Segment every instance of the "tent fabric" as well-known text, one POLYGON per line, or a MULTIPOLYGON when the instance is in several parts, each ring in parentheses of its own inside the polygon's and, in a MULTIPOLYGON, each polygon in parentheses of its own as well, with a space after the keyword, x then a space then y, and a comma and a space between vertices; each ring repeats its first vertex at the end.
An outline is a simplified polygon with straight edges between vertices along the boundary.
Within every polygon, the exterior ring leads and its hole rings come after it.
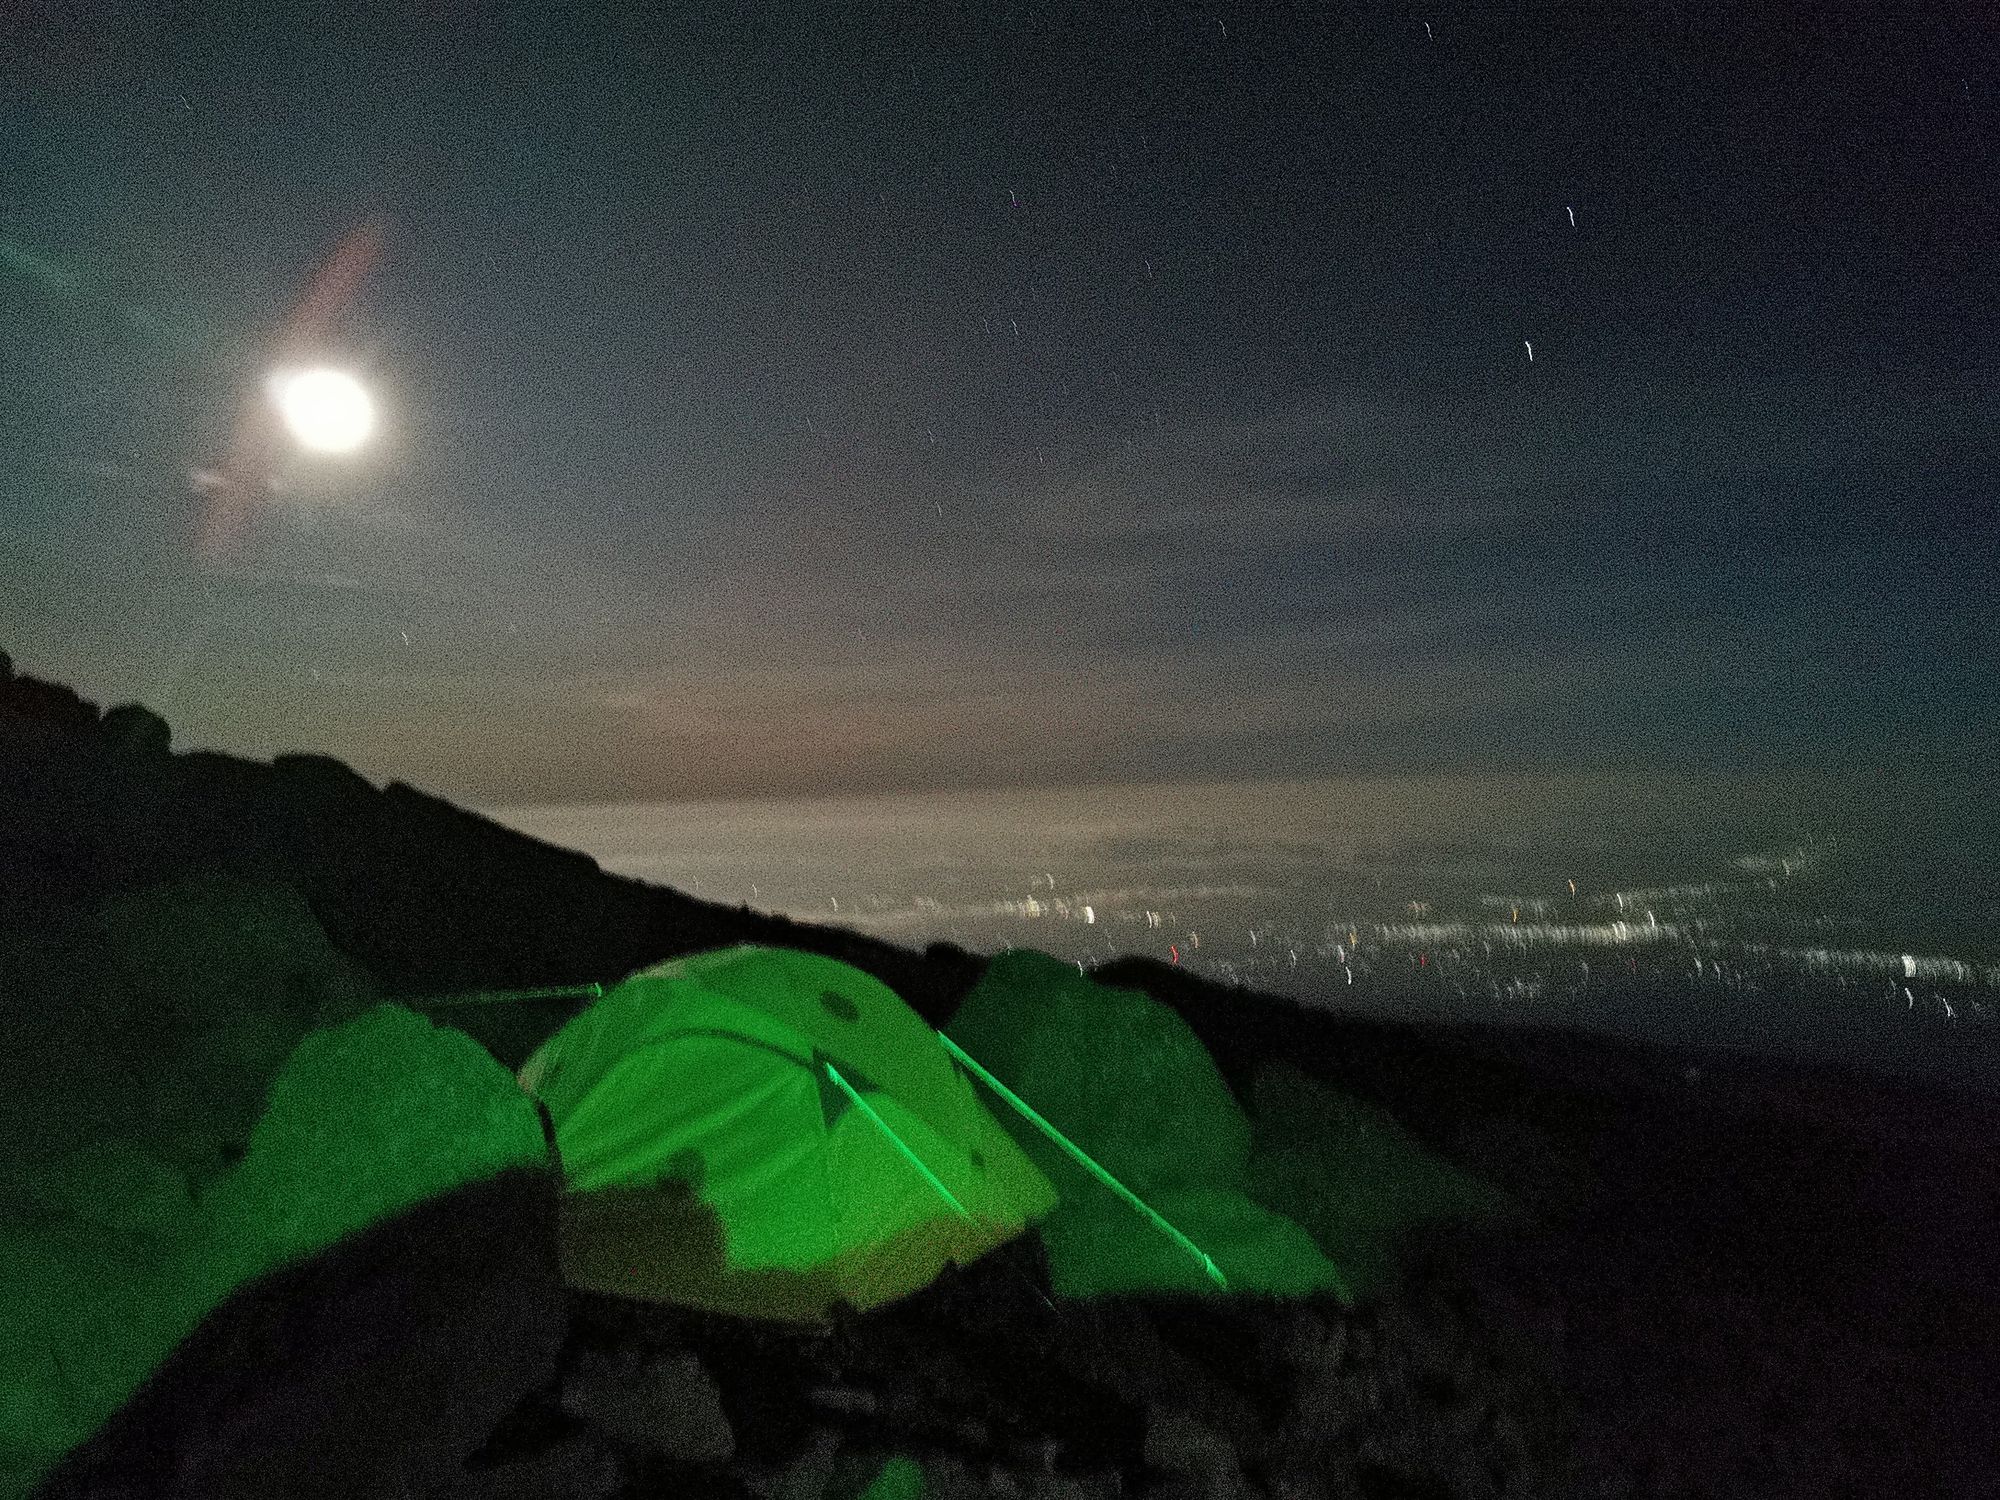
POLYGON ((1055 1190, 993 1119, 931 1029, 886 985, 848 964, 800 951, 744 945, 673 960, 633 975, 571 1021, 528 1059, 518 1078, 549 1110, 565 1175, 562 1261, 573 1286, 763 1318, 818 1322, 842 1301, 860 1310, 917 1290, 950 1262, 963 1264, 1012 1237, 1055 1205, 1055 1190))
MULTIPOLYGON (((996 954, 945 1029, 948 1035, 1120 1179, 1142 1191, 1171 1185, 1239 1186, 1249 1157, 1250 1127, 1202 1043, 1174 1012, 1142 992, 1097 984, 1071 964, 1024 947, 996 954)), ((1030 1155, 1047 1169, 1054 1147, 1030 1146, 1030 1155)))
MULTIPOLYGON (((1298 1222, 1260 1206, 1240 1191, 1211 1187, 1170 1187, 1147 1194, 1149 1204, 1215 1261, 1227 1277, 1227 1290, 1273 1296, 1303 1297, 1326 1291, 1351 1302, 1352 1293, 1343 1270, 1321 1253, 1313 1237, 1298 1222)), ((1218 1289, 1201 1266, 1170 1240, 1137 1224, 1131 1211, 1108 1194, 1079 1193, 1043 1226, 1052 1291, 1065 1298, 1174 1293, 1212 1295, 1218 1289)))
MULTIPOLYGON (((1248 1191, 1251 1127, 1200 1040, 1174 1012, 1141 992, 1098 985, 1069 964, 1034 949, 1012 949, 994 957, 946 1030, 950 1037, 1204 1252, 1222 1272, 1226 1291, 1296 1296, 1318 1291, 1349 1294, 1341 1271, 1297 1224, 1255 1201, 1248 1191)), ((1218 1292, 1199 1260, 1156 1231, 1025 1121, 1002 1112, 1003 1124, 1059 1189, 1063 1202, 1042 1227, 1054 1289, 1078 1297, 1130 1292, 1218 1292)))
POLYGON ((1358 1295, 1372 1295, 1392 1285, 1399 1272, 1401 1252, 1424 1226, 1449 1222, 1507 1222, 1521 1219, 1524 1211, 1508 1194, 1427 1150, 1387 1113, 1334 1090, 1291 1067, 1276 1065, 1258 1071, 1251 1089, 1255 1119, 1249 1181, 1257 1200, 1296 1219, 1341 1267, 1358 1295))
MULTIPOLYGON (((1104 987, 1048 954, 1022 948, 997 955, 948 1027, 948 1034, 1215 1261, 1231 1289, 1292 1296, 1325 1289, 1349 1301, 1375 1294, 1391 1282, 1414 1230, 1442 1221, 1505 1218, 1518 1211, 1504 1194, 1425 1149, 1385 1114, 1285 1067, 1266 1069, 1253 1085, 1253 1121, 1247 1118, 1200 1041, 1173 1010, 1138 991, 1104 987)), ((1042 1227, 1053 1282, 1069 1296, 1145 1291, 1215 1291, 1199 1264, 1161 1235, 1128 1233, 1138 1220, 1104 1191, 1090 1192, 1080 1172, 1023 1123, 1000 1116, 1062 1193, 1063 1205, 1042 1227)))

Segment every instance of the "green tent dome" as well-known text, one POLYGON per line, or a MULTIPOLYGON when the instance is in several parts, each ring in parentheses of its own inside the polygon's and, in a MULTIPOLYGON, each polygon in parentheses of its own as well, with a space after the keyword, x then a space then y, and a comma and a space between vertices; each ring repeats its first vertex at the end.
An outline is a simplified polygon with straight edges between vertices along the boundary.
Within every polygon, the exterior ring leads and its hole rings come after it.
POLYGON ((745 945, 663 962, 622 982, 546 1042, 521 1068, 520 1082, 549 1108, 565 1173, 562 1260, 571 1284, 608 1293, 766 1318, 817 1322, 841 1302, 863 1309, 922 1288, 948 1263, 966 1263, 1019 1233, 1055 1205, 1055 1190, 984 1107, 937 1035, 888 986, 847 964, 805 952, 745 945))

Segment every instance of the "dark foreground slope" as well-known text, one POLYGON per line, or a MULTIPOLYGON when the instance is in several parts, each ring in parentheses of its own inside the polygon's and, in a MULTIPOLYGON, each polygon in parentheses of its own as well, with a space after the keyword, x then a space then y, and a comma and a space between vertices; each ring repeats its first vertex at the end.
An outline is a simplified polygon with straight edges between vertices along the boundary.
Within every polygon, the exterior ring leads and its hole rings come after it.
MULTIPOLYGON (((1983 1495, 2000 1492, 2000 1184, 1995 1111, 1973 1100, 1742 1065, 1686 1077, 1684 1059, 1578 1037, 1449 1032, 1329 1017, 1130 959, 1096 977, 1149 992, 1187 1019, 1239 1090, 1262 1061, 1284 1059, 1382 1108, 1444 1155, 1506 1187, 1539 1215, 1536 1229, 1478 1241, 1438 1237, 1397 1294, 1365 1308, 1123 1302, 1056 1308, 1039 1295, 1033 1243, 1024 1242, 895 1309, 813 1340, 573 1296, 558 1363, 501 1361, 450 1317, 408 1319, 408 1338, 444 1344, 369 1356, 401 1390, 501 1377, 516 1408, 462 1479, 437 1480, 464 1456, 381 1421, 382 1396, 348 1403, 351 1319, 261 1317, 257 1338, 216 1335, 175 1364, 52 1493, 229 1493, 215 1475, 283 1473, 273 1462, 160 1464, 180 1414, 254 1385, 257 1412, 310 1406, 323 1467, 376 1432, 373 1486, 323 1473, 319 1493, 395 1493, 393 1474, 459 1494, 848 1494, 895 1451, 919 1458, 930 1491, 1348 1495, 1651 1494, 1983 1495)), ((215 873, 294 886, 338 948, 391 995, 606 981, 668 956, 746 940, 810 949, 868 969, 941 1023, 980 975, 982 960, 942 945, 920 954, 837 928, 803 925, 642 885, 398 784, 380 790, 332 760, 169 754, 164 725, 136 710, 104 716, 60 689, 0 681, 0 924, 24 929, 123 892, 215 873)), ((350 1250, 373 1297, 415 1307, 429 1300, 422 1258, 386 1293, 380 1237, 338 1253, 295 1296, 332 1298, 350 1250)), ((552 1021, 525 1013, 477 1021, 504 1062, 552 1021)), ((539 1319, 543 1293, 530 1287, 518 1310, 539 1319)), ((289 1413, 272 1442, 298 1448, 289 1413)))

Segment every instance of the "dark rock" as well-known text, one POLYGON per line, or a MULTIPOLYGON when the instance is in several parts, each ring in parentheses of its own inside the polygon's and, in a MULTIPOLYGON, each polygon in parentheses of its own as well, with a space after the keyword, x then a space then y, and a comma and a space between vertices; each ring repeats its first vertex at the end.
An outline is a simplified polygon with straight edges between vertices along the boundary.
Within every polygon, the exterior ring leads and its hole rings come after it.
POLYGON ((1068 1331, 1055 1356, 1063 1369, 1141 1412, 1157 1404, 1182 1404, 1241 1448, 1255 1449, 1262 1441, 1264 1421, 1252 1398, 1224 1384, 1207 1365, 1187 1355, 1163 1338, 1153 1319, 1174 1322, 1174 1312, 1130 1298, 1102 1298, 1074 1307, 1068 1331))
POLYGON ((273 758, 272 769, 280 777, 307 792, 320 795, 362 799, 371 797, 377 792, 372 783, 337 758, 315 753, 279 754, 273 758))
POLYGON ((1211 1486, 1217 1486, 1241 1472, 1237 1451, 1227 1440, 1184 1408, 1159 1403, 1149 1410, 1143 1453, 1147 1465, 1167 1472, 1198 1477, 1211 1486))
POLYGON ((1171 1348, 1207 1379, 1217 1379, 1227 1390, 1226 1400, 1240 1411, 1244 1399, 1260 1410, 1280 1403, 1292 1384, 1265 1356, 1265 1349, 1276 1330, 1289 1321, 1300 1307, 1318 1307, 1334 1319, 1344 1321, 1345 1313, 1331 1297, 1302 1304, 1288 1299, 1237 1294, 1228 1298, 1182 1297, 1152 1299, 1147 1319, 1171 1348))
POLYGON ((772 1500, 824 1500, 833 1476, 840 1447, 840 1433, 829 1428, 816 1431, 805 1450, 784 1467, 771 1492, 772 1500))
MULTIPOLYGON (((1022 1477, 1022 1487, 1029 1500, 1112 1500, 1116 1492, 1107 1488, 1101 1476, 1091 1479, 1059 1473, 1034 1473, 1022 1477)), ((1228 1500, 1236 1500, 1232 1494, 1228 1500)))
POLYGON ((0 717, 11 716, 78 733, 88 732, 98 724, 99 708, 68 687, 29 675, 15 675, 10 672, 0 679, 0 717))
POLYGON ((366 977, 333 949, 294 890, 282 886, 215 879, 139 891, 27 927, 0 920, 0 1030, 9 1040, 4 1097, 0 1105, 8 1151, 0 1159, 0 1222, 26 1202, 54 1209, 72 1190, 107 1210, 119 1200, 100 1169, 79 1172, 63 1163, 79 1151, 104 1151, 160 1183, 177 1182, 176 1200, 202 1195, 244 1156, 276 1075, 311 1028, 357 1015, 375 1001, 366 977))
POLYGON ((1261 1361, 1267 1369, 1291 1373, 1294 1380, 1320 1370, 1332 1371, 1340 1364, 1346 1345, 1347 1323, 1337 1310, 1329 1314, 1301 1305, 1276 1321, 1265 1331, 1260 1352, 1261 1361))
POLYGON ((1266 1487, 1273 1500, 1332 1500, 1336 1496, 1344 1497, 1350 1491, 1331 1487, 1326 1472, 1316 1469, 1284 1471, 1273 1475, 1266 1487))
POLYGON ((134 1494, 192 1500, 396 1500, 452 1482, 500 1419, 553 1373, 565 1329, 556 1250, 556 1188, 546 1173, 515 1170, 428 1201, 319 1255, 249 1284, 212 1312, 99 1431, 62 1461, 35 1492, 38 1500, 95 1500, 129 1486, 134 1494))
POLYGON ((865 1389, 832 1387, 816 1389, 810 1393, 809 1398, 814 1406, 822 1410, 851 1414, 870 1415, 878 1411, 880 1400, 876 1393, 865 1389))
POLYGON ((1303 1383, 1286 1413, 1290 1436, 1300 1444, 1314 1446, 1337 1441, 1365 1417, 1367 1410, 1352 1377, 1329 1369, 1312 1373, 1303 1383))
POLYGON ((1552 1216, 1566 1216, 1577 1211, 1588 1199, 1590 1188, 1588 1166, 1571 1151, 1565 1150, 1550 1131, 1523 1120, 1475 1116, 1451 1127, 1446 1153, 1481 1178, 1500 1186, 1532 1211, 1552 1216))
POLYGON ((1372 1319, 1357 1317, 1350 1326, 1345 1344, 1346 1359, 1352 1364, 1364 1365, 1373 1363, 1377 1356, 1378 1334, 1372 1319))
POLYGON ((1143 1433, 1143 1401, 1120 1387, 1118 1368, 1095 1355, 1090 1326, 1098 1310, 1057 1309, 1039 1292, 1033 1241, 1025 1238, 956 1273, 949 1273, 923 1293, 855 1321, 847 1349, 858 1376, 921 1398, 933 1417, 906 1435, 923 1437, 939 1445, 961 1440, 957 1430, 968 1418, 978 1418, 1001 1445, 1037 1448, 1052 1440, 1081 1466, 1115 1465, 1137 1457, 1143 1433))
POLYGON ((726 1462, 735 1453, 734 1433, 723 1409, 719 1392, 697 1355, 682 1354, 646 1359, 633 1350, 623 1361, 595 1357, 579 1361, 564 1380, 563 1407, 622 1448, 679 1463, 712 1464, 726 1462))
POLYGON ((1464 1333, 1449 1310, 1434 1304, 1419 1308, 1393 1302, 1383 1309, 1381 1328, 1384 1370, 1400 1380, 1448 1382, 1460 1371, 1465 1347, 1464 1333))
POLYGON ((469 1471, 431 1492, 425 1500, 605 1500, 626 1486, 626 1472, 614 1453, 599 1442, 587 1437, 574 1437, 558 1443, 536 1455, 505 1465, 469 1471))
POLYGON ((171 729, 165 720, 152 710, 138 703, 126 703, 114 707, 105 712, 97 728, 105 741, 123 753, 140 756, 163 756, 169 753, 171 745, 171 729))
POLYGON ((926 1500, 985 1500, 990 1491, 983 1479, 967 1461, 954 1453, 923 1454, 921 1461, 924 1474, 926 1500))

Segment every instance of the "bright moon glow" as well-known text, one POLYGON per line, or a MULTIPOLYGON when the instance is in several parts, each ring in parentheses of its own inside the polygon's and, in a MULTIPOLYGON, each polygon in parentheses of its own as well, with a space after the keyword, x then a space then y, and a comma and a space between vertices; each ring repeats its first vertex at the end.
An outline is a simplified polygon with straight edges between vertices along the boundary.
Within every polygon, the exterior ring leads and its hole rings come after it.
POLYGON ((350 374, 327 367, 273 376, 270 388, 286 425, 298 441, 309 450, 325 453, 350 453, 367 440, 375 425, 375 407, 366 389, 350 374))

